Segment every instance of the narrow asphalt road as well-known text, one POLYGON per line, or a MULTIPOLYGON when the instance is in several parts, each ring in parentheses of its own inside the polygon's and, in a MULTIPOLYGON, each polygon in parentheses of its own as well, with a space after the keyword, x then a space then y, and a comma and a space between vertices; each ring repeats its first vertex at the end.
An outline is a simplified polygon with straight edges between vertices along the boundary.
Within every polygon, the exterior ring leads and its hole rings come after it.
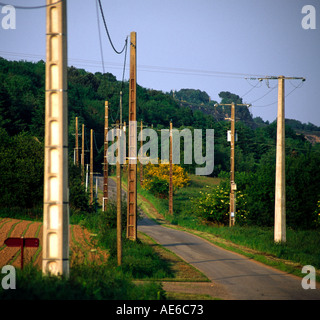
MULTIPOLYGON (((303 289, 301 283, 301 278, 285 273, 257 262, 241 255, 226 250, 212 244, 205 240, 186 232, 165 227, 144 216, 138 223, 138 230, 147 234, 160 244, 173 252, 205 274, 212 282, 221 285, 230 295, 231 299, 242 300, 320 300, 320 288, 317 282, 317 289, 303 289)), ((115 185, 114 181, 110 180, 110 189, 114 189, 115 185)))

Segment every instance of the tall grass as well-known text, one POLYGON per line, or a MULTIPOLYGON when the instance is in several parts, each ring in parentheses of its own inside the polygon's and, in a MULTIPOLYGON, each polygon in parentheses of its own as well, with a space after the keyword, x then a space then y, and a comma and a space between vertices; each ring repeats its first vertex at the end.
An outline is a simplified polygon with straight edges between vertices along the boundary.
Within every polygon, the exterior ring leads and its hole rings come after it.
MULTIPOLYGON (((164 260, 162 260, 152 247, 142 242, 138 239, 135 241, 128 240, 126 237, 126 204, 123 202, 122 218, 123 225, 122 230, 122 260, 121 271, 127 276, 133 279, 154 279, 171 278, 174 276, 168 263, 164 260)), ((110 201, 107 212, 103 212, 100 210, 95 214, 89 216, 83 220, 83 225, 93 232, 97 233, 99 244, 107 249, 110 254, 108 261, 108 265, 115 268, 117 267, 117 242, 116 219, 116 205, 110 201)))
POLYGON ((0 285, 0 300, 100 300, 155 300, 163 297, 163 291, 159 283, 145 283, 142 285, 135 285, 128 276, 124 275, 121 271, 114 268, 107 267, 103 267, 92 264, 93 265, 78 265, 72 268, 69 279, 52 276, 47 276, 43 277, 42 273, 34 267, 28 266, 22 271, 17 269, 16 290, 4 290, 0 285))

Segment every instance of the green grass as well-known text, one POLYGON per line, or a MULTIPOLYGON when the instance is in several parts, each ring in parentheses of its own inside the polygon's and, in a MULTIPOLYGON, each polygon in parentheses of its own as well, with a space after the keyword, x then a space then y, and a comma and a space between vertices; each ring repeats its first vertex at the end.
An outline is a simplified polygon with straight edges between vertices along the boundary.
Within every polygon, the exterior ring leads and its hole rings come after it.
POLYGON ((14 299, 33 300, 152 300, 156 300, 164 298, 164 293, 160 284, 154 282, 137 285, 132 282, 130 278, 124 275, 121 271, 114 268, 97 266, 96 264, 86 265, 73 266, 69 279, 50 276, 43 277, 42 272, 33 267, 28 266, 22 271, 19 269, 16 270, 17 277, 16 282, 17 286, 17 290, 5 290, 0 287, 0 300, 10 300, 14 299))
MULTIPOLYGON (((177 228, 185 228, 227 249, 232 250, 250 257, 266 264, 274 266, 287 272, 293 273, 299 276, 306 276, 301 273, 302 266, 307 265, 311 265, 320 270, 320 230, 294 230, 287 227, 287 242, 280 244, 274 243, 273 236, 273 228, 260 227, 256 226, 235 226, 231 228, 227 226, 216 226, 212 224, 205 223, 193 214, 190 204, 190 197, 196 198, 200 191, 210 186, 218 185, 220 181, 214 178, 195 176, 191 176, 191 181, 190 185, 176 192, 173 199, 174 207, 174 216, 168 215, 168 200, 164 199, 158 199, 144 189, 141 194, 159 211, 171 225, 176 225, 177 228)), ((320 280, 319 273, 316 280, 320 280)))

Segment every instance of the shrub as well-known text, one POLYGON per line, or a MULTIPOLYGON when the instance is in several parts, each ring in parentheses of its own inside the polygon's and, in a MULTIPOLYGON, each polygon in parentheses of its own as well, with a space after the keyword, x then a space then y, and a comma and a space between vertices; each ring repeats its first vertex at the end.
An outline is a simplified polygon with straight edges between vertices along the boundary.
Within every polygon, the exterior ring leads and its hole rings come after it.
MULTIPOLYGON (((156 165, 149 163, 144 167, 144 173, 143 188, 150 191, 150 192, 159 197, 165 198, 168 197, 169 187, 169 183, 170 165, 166 163, 161 163, 156 165)), ((173 164, 173 172, 172 176, 173 190, 174 191, 183 187, 189 184, 190 179, 188 175, 185 170, 181 167, 177 165, 173 164)))
MULTIPOLYGON (((204 192, 200 190, 200 197, 195 198, 191 199, 194 211, 197 215, 206 220, 212 222, 225 225, 229 223, 230 190, 230 189, 225 186, 221 185, 214 188, 204 192)), ((236 223, 240 225, 245 224, 248 213, 246 209, 246 200, 247 196, 240 191, 236 191, 236 223)))

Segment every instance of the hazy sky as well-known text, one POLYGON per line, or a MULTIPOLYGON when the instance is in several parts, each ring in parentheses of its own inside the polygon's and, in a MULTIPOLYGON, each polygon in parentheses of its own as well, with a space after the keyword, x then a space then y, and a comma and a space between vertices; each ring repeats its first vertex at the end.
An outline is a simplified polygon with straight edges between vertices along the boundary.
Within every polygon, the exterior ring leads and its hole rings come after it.
MULTIPOLYGON (((286 100, 286 118, 296 119, 305 123, 310 122, 320 126, 320 77, 320 0, 112 0, 101 0, 110 34, 117 51, 122 48, 126 37, 133 31, 137 31, 137 60, 138 68, 137 81, 139 85, 167 92, 184 88, 200 89, 207 92, 212 99, 220 102, 218 95, 220 91, 229 91, 243 97, 244 102, 253 103, 251 110, 253 116, 260 116, 265 120, 272 121, 276 119, 277 109, 277 80, 259 83, 255 80, 246 80, 250 75, 267 76, 286 76, 305 77, 307 81, 303 83, 299 80, 286 80, 285 86, 286 100), (301 9, 306 5, 313 5, 316 11, 316 29, 303 29, 301 23, 304 16, 301 9)), ((85 69, 90 72, 103 71, 98 32, 96 0, 68 0, 67 10, 68 26, 68 64, 85 69)), ((0 26, 0 56, 8 59, 36 61, 45 58, 45 9, 28 10, 16 9, 16 29, 6 30, 0 26)), ((124 54, 119 55, 114 52, 108 40, 99 14, 104 66, 105 71, 112 73, 121 81, 124 54)), ((32 6, 45 4, 45 0, 1 0, 5 3, 20 6, 32 6)), ((0 13, 0 21, 5 17, 5 13, 0 13)), ((128 79, 128 67, 124 78, 128 79)))

